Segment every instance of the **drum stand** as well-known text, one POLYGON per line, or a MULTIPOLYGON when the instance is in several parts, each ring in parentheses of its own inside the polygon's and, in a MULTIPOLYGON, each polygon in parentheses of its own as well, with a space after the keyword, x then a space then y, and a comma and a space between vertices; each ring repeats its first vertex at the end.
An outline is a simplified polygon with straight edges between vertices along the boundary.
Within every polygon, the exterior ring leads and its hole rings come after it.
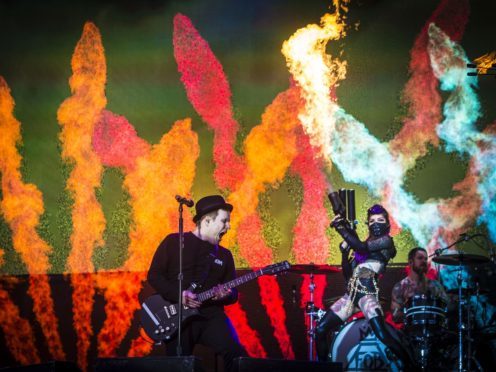
POLYGON ((471 372, 471 363, 473 359, 472 353, 472 349, 471 322, 471 314, 470 303, 468 302, 463 294, 462 287, 463 278, 462 277, 462 269, 463 259, 459 260, 457 280, 458 288, 458 371, 460 372, 464 371, 463 366, 463 333, 466 329, 467 351, 467 363, 466 370, 471 372), (465 306, 467 318, 467 325, 464 324, 463 313, 463 306, 465 306))
POLYGON ((316 313, 315 311, 314 296, 315 285, 314 280, 314 275, 312 271, 310 274, 310 282, 309 286, 310 298, 306 305, 306 313, 308 317, 308 323, 309 321, 308 330, 308 358, 310 362, 316 360, 315 355, 314 349, 315 341, 315 326, 314 322, 316 313))
POLYGON ((314 274, 312 271, 310 274, 310 282, 309 286, 310 298, 305 307, 305 312, 308 317, 308 332, 307 330, 308 338, 308 361, 316 361, 317 359, 315 353, 315 322, 320 319, 325 313, 325 311, 320 309, 316 308, 314 302, 314 291, 316 286, 314 282, 314 274))
POLYGON ((463 321, 462 306, 464 302, 462 295, 462 264, 461 259, 458 266, 457 285, 458 283, 458 368, 459 372, 463 372, 463 330, 464 326, 463 325, 463 321))
MULTIPOLYGON (((463 325, 463 306, 466 302, 462 289, 462 265, 479 264, 485 263, 490 261, 487 257, 471 254, 466 254, 462 252, 446 255, 441 255, 442 252, 459 243, 470 240, 482 234, 477 234, 470 236, 462 233, 461 238, 447 247, 437 250, 432 256, 436 256, 431 260, 436 263, 454 266, 458 266, 457 285, 458 283, 458 367, 458 371, 464 371, 463 366, 463 333, 465 328, 468 349, 467 362, 467 370, 470 371, 472 360, 480 370, 480 366, 476 359, 472 355, 472 343, 473 341, 471 337, 471 310, 469 305, 466 306, 467 316, 467 325, 463 325)), ((492 250, 491 252, 491 257, 493 257, 492 250)))

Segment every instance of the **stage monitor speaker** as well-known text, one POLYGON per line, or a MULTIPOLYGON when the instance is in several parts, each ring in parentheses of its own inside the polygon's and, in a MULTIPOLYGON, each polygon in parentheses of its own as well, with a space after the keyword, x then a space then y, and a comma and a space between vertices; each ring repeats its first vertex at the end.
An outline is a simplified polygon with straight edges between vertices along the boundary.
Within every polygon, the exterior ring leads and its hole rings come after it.
POLYGON ((342 363, 326 362, 316 362, 297 360, 264 359, 242 357, 236 359, 235 362, 238 372, 302 372, 342 372, 342 363))
POLYGON ((95 372, 112 372, 116 371, 123 372, 197 372, 204 372, 199 359, 193 356, 173 357, 150 356, 148 357, 116 358, 98 358, 95 367, 95 372))
POLYGON ((76 363, 65 361, 52 361, 44 363, 32 365, 22 366, 17 367, 1 368, 0 371, 5 372, 82 372, 79 368, 76 363))

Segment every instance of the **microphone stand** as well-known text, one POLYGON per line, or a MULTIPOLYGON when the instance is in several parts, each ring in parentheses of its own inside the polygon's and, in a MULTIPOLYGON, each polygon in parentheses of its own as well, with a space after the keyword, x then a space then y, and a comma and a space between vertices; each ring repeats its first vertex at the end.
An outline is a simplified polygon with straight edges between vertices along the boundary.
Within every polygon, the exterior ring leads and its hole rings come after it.
POLYGON ((178 309, 178 331, 176 353, 177 357, 182 355, 181 339, 182 331, 182 321, 183 299, 182 293, 183 275, 183 265, 182 261, 184 244, 183 218, 183 201, 179 201, 179 262, 178 285, 179 290, 178 309))
POLYGON ((446 247, 438 249, 435 250, 434 253, 429 256, 429 258, 435 256, 437 257, 441 255, 441 253, 458 244, 464 241, 468 240, 465 235, 460 239, 459 239, 453 243, 446 247))

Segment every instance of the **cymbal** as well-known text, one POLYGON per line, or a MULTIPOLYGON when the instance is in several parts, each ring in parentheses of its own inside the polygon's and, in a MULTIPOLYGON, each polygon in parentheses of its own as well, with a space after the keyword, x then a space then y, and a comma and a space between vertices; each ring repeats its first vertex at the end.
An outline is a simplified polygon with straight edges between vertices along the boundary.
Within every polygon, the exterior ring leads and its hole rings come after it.
POLYGON ((291 272, 296 272, 304 274, 311 274, 309 273, 318 274, 327 274, 342 271, 338 268, 330 265, 324 264, 320 265, 312 264, 296 264, 291 266, 292 267, 288 270, 291 272))
POLYGON ((439 264, 448 265, 473 265, 486 263, 490 261, 487 257, 479 255, 458 253, 459 254, 450 254, 438 256, 433 258, 432 261, 439 264))

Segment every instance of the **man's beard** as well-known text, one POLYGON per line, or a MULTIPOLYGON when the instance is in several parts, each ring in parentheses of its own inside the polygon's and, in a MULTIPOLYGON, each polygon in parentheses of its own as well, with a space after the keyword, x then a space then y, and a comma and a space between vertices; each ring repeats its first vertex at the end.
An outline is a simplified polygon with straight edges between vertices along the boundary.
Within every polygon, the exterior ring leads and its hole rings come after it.
POLYGON ((422 276, 426 274, 427 272, 427 266, 421 265, 423 266, 413 266, 412 270, 420 276, 422 276))

